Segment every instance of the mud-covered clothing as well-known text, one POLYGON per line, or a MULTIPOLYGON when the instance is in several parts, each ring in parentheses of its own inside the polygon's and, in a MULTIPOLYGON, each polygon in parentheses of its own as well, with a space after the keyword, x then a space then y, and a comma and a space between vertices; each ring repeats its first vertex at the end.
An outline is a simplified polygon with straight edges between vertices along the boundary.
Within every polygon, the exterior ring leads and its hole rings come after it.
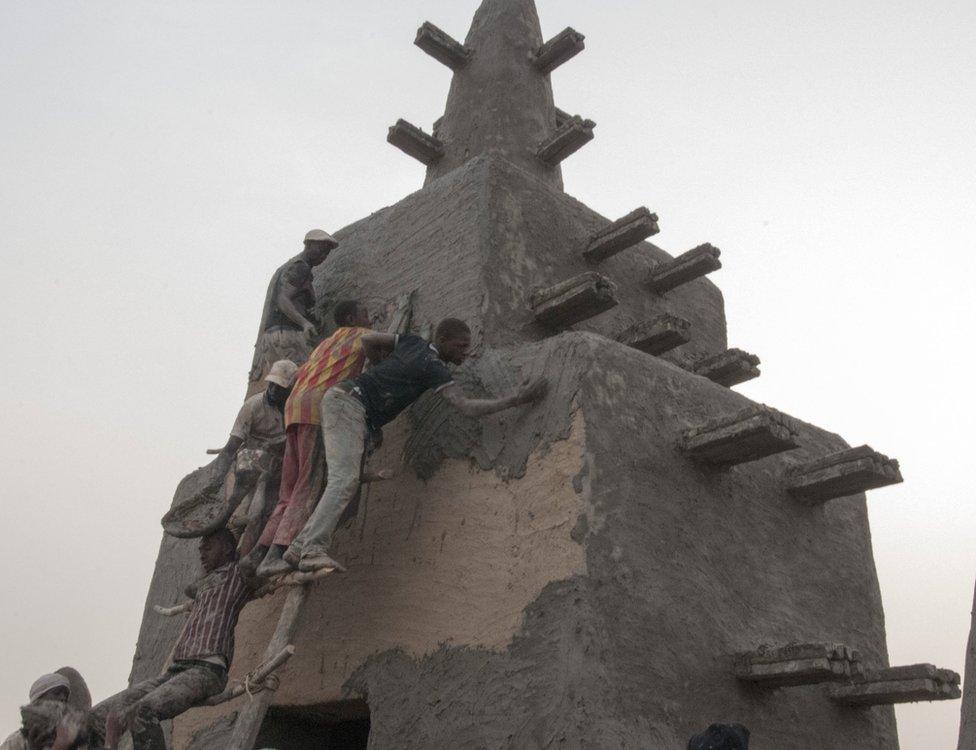
POLYGON ((270 371, 274 362, 284 359, 291 361, 300 366, 307 360, 311 346, 306 336, 302 331, 278 327, 260 334, 255 347, 255 353, 249 377, 249 382, 254 383, 262 381, 270 371))
POLYGON ((104 719, 110 712, 119 715, 125 727, 131 731, 134 750, 165 750, 165 745, 159 743, 164 739, 158 722, 171 719, 194 707, 201 705, 209 698, 222 692, 227 683, 227 670, 213 664, 197 661, 177 661, 162 675, 139 682, 98 704, 93 710, 104 719))
POLYGON ((134 750, 166 750, 159 722, 176 717, 189 709, 202 704, 208 698, 221 692, 227 684, 227 666, 232 662, 234 649, 234 632, 240 612, 252 595, 252 590, 241 575, 236 561, 218 568, 196 583, 195 601, 173 652, 173 663, 164 674, 140 682, 98 704, 93 710, 104 719, 110 712, 120 715, 124 724, 132 733, 134 750))
POLYGON ((261 392, 246 399, 239 412, 230 433, 234 437, 243 440, 241 449, 260 449, 281 455, 284 449, 285 433, 282 411, 270 404, 266 398, 265 393, 261 392))
POLYGON ((300 365, 306 361, 311 348, 300 324, 290 320, 283 312, 280 305, 281 293, 288 286, 293 292, 290 300, 305 318, 309 319, 315 302, 312 280, 312 266, 300 255, 291 259, 276 270, 269 283, 265 299, 248 382, 254 383, 262 381, 275 361, 286 359, 300 365))
POLYGON ((339 387, 335 387, 326 392, 321 404, 322 422, 322 433, 325 455, 328 466, 328 479, 325 491, 301 532, 293 541, 290 550, 294 555, 309 556, 327 552, 332 536, 345 510, 359 489, 363 455, 368 432, 364 407, 361 401, 339 387))
POLYGON ((326 467, 321 430, 319 424, 293 424, 286 429, 286 444, 279 490, 279 500, 265 526, 258 544, 265 546, 276 544, 288 546, 301 531, 322 491, 325 481, 326 467))
POLYGON ((365 354, 361 339, 370 329, 358 327, 340 327, 328 338, 318 345, 297 372, 293 388, 284 408, 284 422, 286 428, 296 424, 320 425, 320 402, 326 391, 336 383, 358 376, 362 371, 365 361, 365 354))
POLYGON ((389 357, 351 381, 355 387, 353 392, 364 405, 367 423, 371 431, 380 429, 421 396, 426 390, 433 389, 440 390, 453 382, 453 376, 439 356, 436 348, 426 340, 413 334, 403 334, 396 337, 393 352, 389 357))
POLYGON ((265 324, 265 331, 278 327, 302 331, 302 326, 289 318, 280 307, 281 294, 289 294, 291 302, 307 320, 310 316, 315 303, 312 267, 300 254, 290 260, 278 270, 273 281, 274 287, 265 324))
POLYGON ((252 589, 244 579, 237 564, 233 562, 216 569, 197 582, 195 601, 177 643, 173 656, 174 661, 201 660, 210 657, 222 657, 227 665, 232 664, 234 648, 234 631, 241 611, 252 596, 252 589))

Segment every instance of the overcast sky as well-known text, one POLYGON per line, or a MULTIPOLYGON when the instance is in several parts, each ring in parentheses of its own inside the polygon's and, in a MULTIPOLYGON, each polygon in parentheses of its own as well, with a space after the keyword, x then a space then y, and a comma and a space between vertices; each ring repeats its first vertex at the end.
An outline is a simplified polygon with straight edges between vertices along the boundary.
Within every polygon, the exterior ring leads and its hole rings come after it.
MULTIPOLYGON (((423 168, 385 143, 386 128, 400 116, 426 128, 443 112, 450 72, 411 45, 415 29, 427 18, 462 39, 478 0, 194 2, 4 0, 0 5, 0 317, 2 336, 0 463, 4 541, 0 553, 0 618, 5 656, 0 681, 0 737, 14 729, 31 680, 66 663, 82 670, 97 700, 125 685, 160 535, 159 520, 180 477, 205 461, 204 448, 223 444, 241 399, 267 279, 313 225, 335 230, 403 197, 422 185, 423 168)), ((749 0, 738 3, 538 0, 545 36, 571 25, 586 35, 586 51, 552 75, 558 107, 597 120, 596 139, 564 164, 566 191, 613 219, 645 203, 662 218, 657 244, 676 254, 708 240, 722 249, 724 268, 712 277, 725 294, 730 344, 760 355, 764 375, 739 391, 900 459, 906 483, 870 493, 869 505, 892 663, 930 662, 962 671, 976 563, 970 474, 974 429, 974 197, 976 193, 976 4, 971 0, 749 0)), ((959 701, 898 708, 902 750, 955 746, 959 701)))

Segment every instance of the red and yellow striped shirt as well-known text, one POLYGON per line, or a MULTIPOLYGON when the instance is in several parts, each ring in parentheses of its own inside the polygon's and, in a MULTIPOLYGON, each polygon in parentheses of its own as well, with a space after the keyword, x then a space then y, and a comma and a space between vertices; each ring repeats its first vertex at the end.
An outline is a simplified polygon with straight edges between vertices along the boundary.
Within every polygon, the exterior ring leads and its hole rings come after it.
POLYGON ((361 373, 365 360, 365 354, 361 341, 363 335, 370 333, 370 329, 357 327, 340 327, 332 336, 320 343, 297 372, 295 383, 285 406, 284 415, 286 428, 293 424, 320 424, 319 404, 326 390, 340 382, 357 376, 361 373))

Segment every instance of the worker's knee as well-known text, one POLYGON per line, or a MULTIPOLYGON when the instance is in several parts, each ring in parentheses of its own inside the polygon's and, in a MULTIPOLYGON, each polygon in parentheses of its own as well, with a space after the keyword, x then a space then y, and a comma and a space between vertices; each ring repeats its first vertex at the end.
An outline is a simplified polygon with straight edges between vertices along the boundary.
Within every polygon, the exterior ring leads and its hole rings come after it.
POLYGON ((143 699, 132 706, 128 713, 127 724, 132 736, 134 750, 153 750, 165 748, 165 744, 159 744, 163 737, 157 709, 152 702, 143 699))
POLYGON ((338 506, 344 506, 355 494, 359 486, 359 479, 358 472, 351 472, 337 471, 330 474, 324 497, 329 505, 338 506))
POLYGON ((133 706, 130 713, 130 717, 131 723, 134 728, 151 725, 159 721, 158 715, 155 707, 150 700, 142 699, 133 706))
POLYGON ((347 503, 355 494, 359 487, 359 477, 354 474, 341 478, 336 489, 337 491, 337 496, 343 504, 347 503))

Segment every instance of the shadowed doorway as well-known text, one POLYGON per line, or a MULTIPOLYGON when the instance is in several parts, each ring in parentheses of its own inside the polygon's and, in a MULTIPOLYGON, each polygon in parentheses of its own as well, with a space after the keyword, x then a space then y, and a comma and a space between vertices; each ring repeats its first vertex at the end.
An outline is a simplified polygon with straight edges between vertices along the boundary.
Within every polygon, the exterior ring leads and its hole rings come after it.
POLYGON ((364 700, 353 700, 325 704, 302 706, 279 706, 270 708, 255 744, 255 748, 273 748, 277 750, 366 750, 370 727, 369 708, 364 700))

